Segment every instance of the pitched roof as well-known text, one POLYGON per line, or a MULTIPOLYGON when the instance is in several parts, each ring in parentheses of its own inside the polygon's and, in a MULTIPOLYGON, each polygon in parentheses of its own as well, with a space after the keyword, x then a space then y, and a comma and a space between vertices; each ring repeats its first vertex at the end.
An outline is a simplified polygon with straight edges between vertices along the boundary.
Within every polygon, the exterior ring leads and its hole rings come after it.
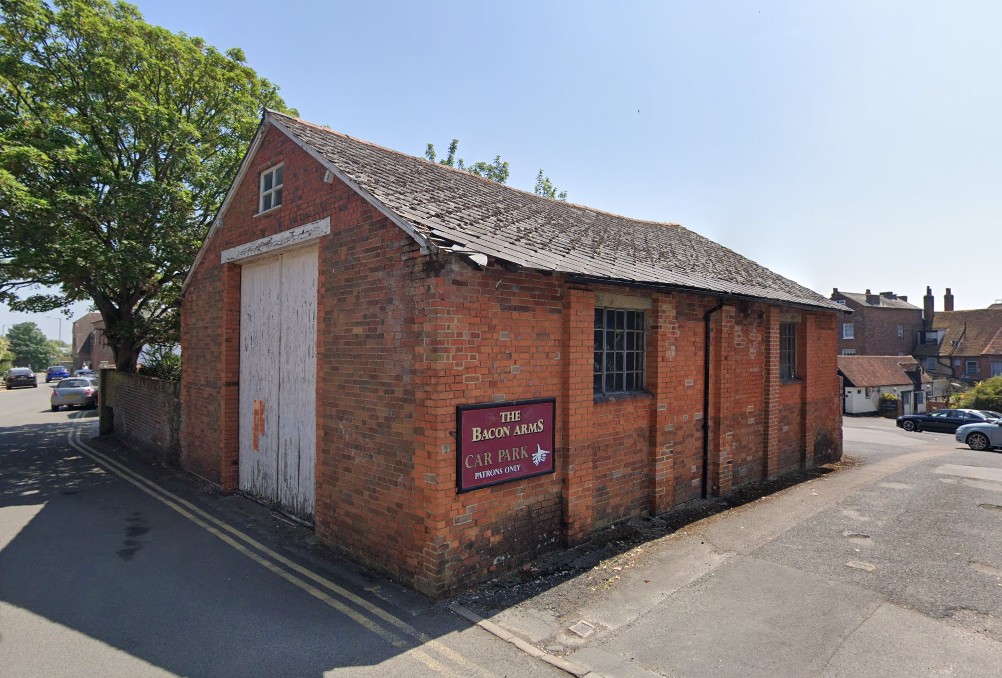
POLYGON ((879 297, 877 303, 869 303, 865 293, 846 292, 839 290, 837 293, 865 307, 870 308, 907 309, 921 311, 922 309, 898 298, 891 298, 881 295, 870 295, 879 297))
POLYGON ((897 385, 910 385, 915 383, 912 375, 918 373, 922 374, 921 380, 927 382, 931 381, 927 374, 921 373, 917 362, 909 356, 882 356, 853 355, 849 356, 837 356, 837 368, 853 386, 860 387, 892 386, 897 385))
POLYGON ((970 310, 935 312, 933 318, 932 329, 945 331, 940 345, 919 345, 916 349, 916 355, 927 356, 959 356, 1002 355, 1002 307, 970 310))
POLYGON ((677 224, 637 220, 570 203, 549 199, 422 159, 385 148, 273 111, 267 111, 263 125, 272 123, 416 238, 423 245, 483 254, 527 268, 564 273, 584 278, 654 285, 765 299, 838 311, 846 310, 823 296, 677 224))

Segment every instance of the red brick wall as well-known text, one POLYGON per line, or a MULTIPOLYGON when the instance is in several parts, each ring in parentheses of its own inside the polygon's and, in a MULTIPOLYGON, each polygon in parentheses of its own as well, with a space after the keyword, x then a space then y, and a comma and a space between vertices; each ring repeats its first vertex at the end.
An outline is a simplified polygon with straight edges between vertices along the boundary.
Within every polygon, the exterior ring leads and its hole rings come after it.
POLYGON ((175 382, 105 369, 100 371, 100 430, 102 435, 111 434, 125 442, 147 460, 164 465, 177 465, 179 451, 180 419, 179 385, 175 382))
POLYGON ((711 416, 704 411, 704 317, 717 303, 716 298, 615 287, 570 285, 562 276, 490 267, 479 270, 450 255, 423 256, 414 240, 340 182, 324 183, 322 167, 284 136, 269 130, 195 273, 182 308, 184 350, 182 464, 232 490, 237 486, 240 267, 219 264, 222 250, 330 216, 332 233, 319 243, 316 531, 322 540, 435 596, 518 565, 559 542, 572 543, 611 523, 671 508, 701 496, 704 419, 710 433, 709 490, 716 494, 811 462, 819 439, 841 441, 835 361, 834 315, 801 312, 805 377, 790 385, 778 381, 778 308, 763 303, 731 302, 711 314, 711 416), (458 494, 456 490, 456 406, 540 397, 556 397, 555 473, 458 494), (647 324, 647 393, 623 398, 596 398, 592 386, 594 308, 611 300, 643 307, 647 324), (285 161, 284 206, 255 217, 259 171, 285 161))

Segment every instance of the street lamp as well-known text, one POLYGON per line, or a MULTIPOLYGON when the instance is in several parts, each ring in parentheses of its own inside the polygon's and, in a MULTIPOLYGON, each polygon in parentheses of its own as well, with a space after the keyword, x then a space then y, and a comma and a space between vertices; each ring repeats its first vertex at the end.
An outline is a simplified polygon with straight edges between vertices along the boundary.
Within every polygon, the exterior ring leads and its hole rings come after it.
POLYGON ((57 319, 59 323, 58 338, 59 341, 62 342, 61 323, 62 325, 62 316, 55 317, 49 316, 44 316, 45 318, 50 319, 57 319))

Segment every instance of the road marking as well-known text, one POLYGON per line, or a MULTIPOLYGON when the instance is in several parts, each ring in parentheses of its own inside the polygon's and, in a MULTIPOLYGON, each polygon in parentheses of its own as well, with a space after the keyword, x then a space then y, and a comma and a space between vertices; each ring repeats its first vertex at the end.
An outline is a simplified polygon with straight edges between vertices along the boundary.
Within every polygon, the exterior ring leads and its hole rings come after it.
MULTIPOLYGON (((252 560, 335 609, 398 649, 408 648, 407 641, 309 583, 271 562, 224 532, 228 532, 261 553, 343 598, 348 600, 470 672, 483 676, 493 675, 461 654, 435 640, 383 609, 275 552, 230 525, 94 449, 82 441, 83 422, 79 414, 73 418, 78 422, 66 438, 72 447, 175 511, 252 560)), ((419 648, 411 648, 407 652, 433 670, 460 678, 461 675, 438 663, 419 648)))

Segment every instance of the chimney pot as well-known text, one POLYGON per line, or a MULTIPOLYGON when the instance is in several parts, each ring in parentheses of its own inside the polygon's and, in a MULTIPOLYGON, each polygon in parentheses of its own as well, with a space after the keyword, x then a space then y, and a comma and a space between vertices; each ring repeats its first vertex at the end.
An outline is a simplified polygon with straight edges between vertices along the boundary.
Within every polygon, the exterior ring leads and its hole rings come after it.
POLYGON ((954 298, 951 291, 951 288, 947 288, 944 297, 944 311, 950 312, 954 310, 954 298))

